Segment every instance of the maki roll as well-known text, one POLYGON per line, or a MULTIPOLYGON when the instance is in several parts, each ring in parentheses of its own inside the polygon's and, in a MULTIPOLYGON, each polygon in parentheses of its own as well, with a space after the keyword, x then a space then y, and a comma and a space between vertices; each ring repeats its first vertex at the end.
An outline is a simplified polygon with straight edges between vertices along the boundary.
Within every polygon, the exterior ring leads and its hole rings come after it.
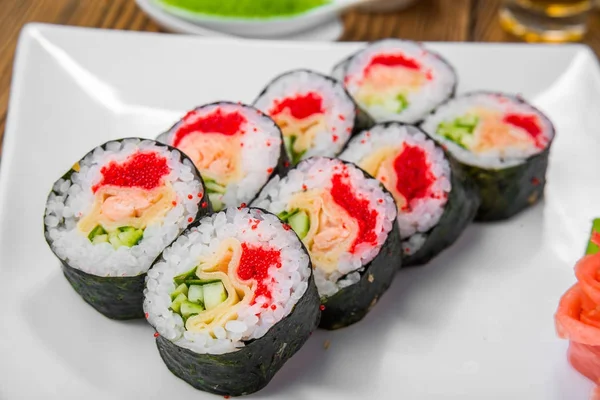
POLYGON ((446 60, 416 42, 394 39, 386 39, 372 43, 335 67, 333 73, 336 78, 343 82, 348 91, 358 104, 378 122, 396 121, 414 124, 420 121, 438 105, 454 95, 457 83, 457 77, 454 70, 446 60))
POLYGON ((201 106, 189 112, 178 122, 166 132, 160 135, 157 140, 179 149, 190 157, 202 175, 210 201, 216 211, 250 202, 273 175, 285 171, 289 163, 286 156, 280 130, 270 118, 253 107, 237 103, 222 102, 201 106))
POLYGON ((340 83, 331 78, 309 70, 294 70, 276 77, 264 90, 254 102, 256 107, 272 117, 282 130, 286 151, 293 165, 297 164, 300 160, 313 156, 335 156, 340 152, 352 134, 372 125, 372 120, 358 108, 350 96, 340 83))
POLYGON ((402 241, 403 257, 403 266, 421 265, 427 262, 453 243, 473 219, 479 204, 478 195, 471 182, 458 170, 453 170, 450 162, 443 150, 430 139, 417 127, 393 122, 377 125, 353 138, 340 158, 354 163, 379 180, 393 195, 398 209, 398 225, 402 241))
POLYGON ((320 326, 327 329, 341 328, 361 320, 390 285, 395 272, 401 262, 400 240, 396 218, 397 212, 393 197, 379 183, 354 165, 340 160, 323 157, 313 157, 301 162, 283 178, 273 178, 262 191, 254 204, 275 213, 295 231, 308 249, 313 264, 315 280, 323 306, 320 326))
POLYGON ((201 179, 191 160, 174 149, 151 140, 128 138, 106 143, 92 150, 55 183, 46 203, 44 226, 46 239, 51 249, 60 260, 65 277, 82 298, 102 314, 113 319, 142 318, 143 289, 145 274, 154 260, 167 245, 196 218, 210 211, 201 179))
POLYGON ((507 219, 539 201, 543 197, 550 146, 555 134, 552 123, 545 115, 521 98, 499 93, 476 92, 465 94, 449 101, 441 106, 425 120, 422 126, 426 133, 445 147, 459 162, 462 168, 476 183, 481 199, 481 205, 475 219, 482 221, 489 221, 507 219))
POLYGON ((229 208, 224 211, 205 217, 194 223, 171 244, 154 263, 147 276, 144 305, 148 321, 156 330, 156 342, 160 355, 172 373, 197 389, 221 395, 236 396, 253 393, 266 386, 283 364, 298 351, 316 327, 319 319, 319 301, 308 254, 297 235, 272 214, 253 208, 229 208))

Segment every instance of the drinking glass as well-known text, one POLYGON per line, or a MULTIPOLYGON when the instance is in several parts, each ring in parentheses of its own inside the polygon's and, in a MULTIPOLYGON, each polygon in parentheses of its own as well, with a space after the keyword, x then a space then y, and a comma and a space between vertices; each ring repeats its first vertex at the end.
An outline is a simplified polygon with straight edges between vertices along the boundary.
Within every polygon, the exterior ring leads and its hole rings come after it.
POLYGON ((504 29, 528 42, 551 42, 560 43, 581 40, 587 31, 587 22, 595 0, 504 0, 499 13, 500 23, 504 29))

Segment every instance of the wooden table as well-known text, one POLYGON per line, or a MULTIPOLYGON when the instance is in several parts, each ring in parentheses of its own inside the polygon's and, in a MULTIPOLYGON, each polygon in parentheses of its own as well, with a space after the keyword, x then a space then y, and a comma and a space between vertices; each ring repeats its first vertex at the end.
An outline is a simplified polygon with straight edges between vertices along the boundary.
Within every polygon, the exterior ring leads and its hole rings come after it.
MULTIPOLYGON (((345 29, 341 40, 350 41, 372 40, 388 37, 397 37, 423 41, 512 41, 516 40, 501 29, 497 21, 497 10, 502 0, 420 0, 417 4, 406 10, 397 13, 375 14, 352 11, 343 17, 345 29)), ((153 22, 135 5, 134 0, 2 0, 0 18, 0 147, 6 121, 6 112, 8 103, 14 50, 20 29, 27 22, 44 22, 68 25, 114 29, 149 31, 156 32, 162 30, 153 22)), ((590 22, 590 31, 585 40, 600 55, 600 16, 594 13, 590 22)))

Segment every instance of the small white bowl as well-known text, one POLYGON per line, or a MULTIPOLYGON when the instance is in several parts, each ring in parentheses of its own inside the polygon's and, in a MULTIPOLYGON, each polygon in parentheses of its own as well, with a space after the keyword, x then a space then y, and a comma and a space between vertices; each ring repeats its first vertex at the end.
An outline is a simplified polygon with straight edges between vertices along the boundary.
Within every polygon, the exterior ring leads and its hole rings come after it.
POLYGON ((255 35, 248 35, 237 33, 227 30, 228 25, 218 24, 210 26, 203 23, 182 18, 172 13, 168 12, 158 5, 155 0, 135 0, 140 9, 145 12, 148 16, 164 29, 169 32, 218 37, 255 37, 267 39, 299 40, 306 41, 337 41, 343 32, 343 25, 338 15, 334 14, 331 18, 320 24, 309 29, 296 31, 286 34, 264 35, 260 35, 261 26, 254 26, 255 35))
POLYGON ((150 4, 166 13, 191 23, 213 30, 237 36, 253 38, 272 38, 292 35, 301 32, 305 32, 334 20, 346 9, 372 0, 334 0, 330 3, 296 15, 267 18, 248 19, 242 18, 215 16, 189 12, 176 7, 169 6, 157 0, 149 0, 150 4))

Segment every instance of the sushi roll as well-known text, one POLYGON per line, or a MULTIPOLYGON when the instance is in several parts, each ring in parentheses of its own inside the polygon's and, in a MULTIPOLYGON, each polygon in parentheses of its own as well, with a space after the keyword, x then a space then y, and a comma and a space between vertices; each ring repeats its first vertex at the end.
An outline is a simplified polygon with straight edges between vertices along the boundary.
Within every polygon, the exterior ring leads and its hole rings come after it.
POLYGON ((393 197, 378 181, 368 176, 358 167, 340 160, 323 157, 314 157, 302 161, 283 178, 273 178, 262 191, 254 204, 276 214, 295 231, 308 249, 313 264, 315 279, 322 304, 321 327, 327 329, 341 328, 361 320, 389 287, 395 272, 401 263, 400 237, 396 220, 397 212, 393 197))
POLYGON ((482 203, 475 218, 480 221, 490 221, 507 219, 539 201, 543 197, 550 147, 555 134, 551 121, 541 112, 521 98, 501 93, 475 92, 462 95, 445 103, 423 122, 422 127, 428 135, 441 144, 456 158, 465 172, 472 177, 478 188, 482 203))
POLYGON ((203 177, 208 195, 215 211, 228 207, 235 207, 251 201, 269 179, 276 174, 285 172, 289 165, 283 145, 281 132, 273 120, 253 107, 239 103, 219 102, 198 107, 190 111, 179 121, 166 132, 160 135, 156 140, 179 149, 191 158, 203 177))
POLYGON ((156 261, 148 272, 145 293, 144 308, 148 321, 156 330, 156 342, 160 355, 172 373, 197 389, 221 395, 234 396, 250 394, 266 386, 283 364, 299 350, 317 326, 320 314, 319 299, 313 277, 310 259, 298 236, 275 216, 263 210, 252 208, 229 208, 224 211, 205 217, 194 223, 169 246, 156 261))
POLYGON ((453 96, 457 85, 457 76, 450 64, 439 55, 412 41, 393 39, 385 39, 370 44, 350 57, 347 61, 342 61, 335 66, 332 74, 345 85, 346 89, 362 109, 372 116, 376 122, 398 121, 413 124, 420 121, 441 103, 453 96))
POLYGON ((301 160, 313 156, 336 156, 342 149, 352 134, 373 125, 370 117, 360 110, 340 83, 329 77, 309 70, 293 70, 276 77, 264 90, 254 102, 255 106, 273 118, 282 130, 286 151, 293 166, 301 160))
POLYGON ((421 265, 427 262, 453 243, 473 219, 479 205, 478 195, 471 181, 464 176, 460 170, 452 170, 450 161, 442 149, 426 136, 419 128, 394 122, 377 125, 353 138, 339 158, 354 163, 379 180, 393 195, 398 209, 398 225, 402 241, 403 257, 403 266, 421 265))
POLYGON ((202 180, 191 160, 177 150, 151 140, 127 138, 106 143, 94 149, 79 161, 55 183, 47 199, 44 220, 45 237, 51 249, 61 262, 64 275, 78 294, 95 309, 109 318, 118 319, 143 318, 143 286, 146 273, 153 261, 168 244, 196 218, 210 212, 210 205, 206 199, 202 180))

